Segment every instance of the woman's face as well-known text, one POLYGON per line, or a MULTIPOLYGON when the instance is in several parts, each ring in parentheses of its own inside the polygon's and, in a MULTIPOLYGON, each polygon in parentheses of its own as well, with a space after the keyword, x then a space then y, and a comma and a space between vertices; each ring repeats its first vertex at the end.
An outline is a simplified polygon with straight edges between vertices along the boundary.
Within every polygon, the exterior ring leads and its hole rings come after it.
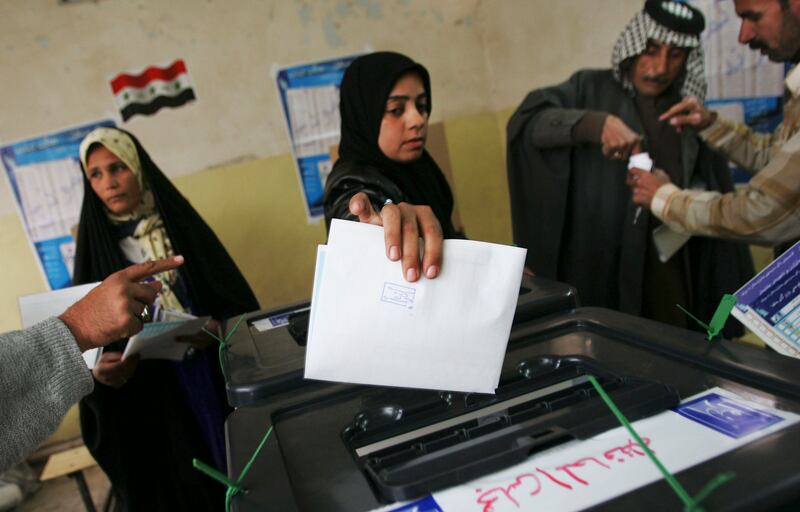
POLYGON ((422 154, 426 143, 428 116, 428 98, 421 79, 417 73, 411 72, 402 76, 395 84, 388 97, 380 128, 378 140, 378 146, 386 157, 394 161, 405 163, 417 160, 422 154))
POLYGON ((99 146, 90 153, 87 159, 87 175, 93 190, 110 212, 119 215, 130 213, 141 203, 141 193, 136 176, 116 155, 103 146, 99 146))

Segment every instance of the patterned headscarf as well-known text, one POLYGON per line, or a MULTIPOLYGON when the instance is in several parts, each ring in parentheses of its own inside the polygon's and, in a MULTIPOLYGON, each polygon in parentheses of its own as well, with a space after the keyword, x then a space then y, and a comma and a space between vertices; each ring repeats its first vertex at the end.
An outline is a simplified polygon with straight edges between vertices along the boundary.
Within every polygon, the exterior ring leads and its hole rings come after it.
POLYGON ((661 43, 689 49, 684 73, 677 78, 682 96, 696 96, 703 102, 707 89, 707 84, 704 69, 704 56, 700 38, 705 22, 699 10, 682 2, 666 0, 648 0, 644 9, 636 14, 623 31, 614 46, 611 63, 614 76, 632 95, 636 92, 628 74, 632 60, 645 50, 648 40, 654 40, 661 43))
POLYGON ((121 160, 135 175, 141 194, 141 202, 135 209, 128 213, 119 215, 106 211, 107 215, 112 222, 117 224, 157 214, 153 195, 143 177, 141 165, 135 145, 128 134, 114 128, 100 127, 87 134, 81 143, 79 152, 82 166, 88 178, 90 178, 87 162, 89 151, 93 145, 98 144, 102 145, 121 160))
MULTIPOLYGON (((143 222, 137 219, 118 223, 111 219, 103 202, 93 191, 88 179, 84 173, 84 194, 76 244, 74 284, 82 284, 100 281, 131 263, 143 259, 120 247, 123 240, 145 236, 149 241, 145 244, 129 244, 143 251, 152 251, 153 259, 162 255, 182 254, 187 260, 176 272, 181 276, 178 290, 183 301, 185 293, 191 313, 197 315, 211 315, 217 320, 259 309, 259 304, 242 274, 218 238, 200 215, 157 166, 135 136, 121 129, 116 128, 91 135, 82 147, 81 160, 83 165, 91 145, 101 137, 104 145, 134 170, 138 169, 141 173, 143 186, 153 193, 157 221, 143 222), (132 142, 135 153, 123 151, 113 139, 124 143, 132 142), (132 222, 136 224, 133 236, 129 236, 132 222)), ((166 303, 162 287, 162 305, 170 309, 177 308, 166 303)))

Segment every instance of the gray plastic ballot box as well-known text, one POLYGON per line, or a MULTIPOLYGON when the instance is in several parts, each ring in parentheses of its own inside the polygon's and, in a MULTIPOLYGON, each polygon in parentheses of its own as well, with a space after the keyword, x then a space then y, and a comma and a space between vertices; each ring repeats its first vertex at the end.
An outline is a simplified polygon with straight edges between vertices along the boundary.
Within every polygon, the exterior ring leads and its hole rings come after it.
MULTIPOLYGON (((513 328, 497 394, 469 394, 315 382, 277 392, 259 404, 235 410, 226 422, 229 476, 237 478, 270 424, 274 430, 241 485, 247 490, 233 497, 233 510, 365 511, 404 500, 418 500, 435 492, 504 469, 544 450, 575 439, 586 439, 619 425, 586 378, 593 374, 631 422, 677 406, 679 400, 715 387, 771 404, 777 409, 800 413, 800 361, 749 346, 724 340, 709 343, 701 334, 599 308, 578 308, 515 324, 513 328)), ((736 479, 716 489, 703 503, 704 510, 798 510, 800 506, 800 424, 796 424, 675 474, 692 495, 721 471, 734 471, 736 479)), ((683 510, 682 503, 663 479, 596 506, 599 510, 683 510)))

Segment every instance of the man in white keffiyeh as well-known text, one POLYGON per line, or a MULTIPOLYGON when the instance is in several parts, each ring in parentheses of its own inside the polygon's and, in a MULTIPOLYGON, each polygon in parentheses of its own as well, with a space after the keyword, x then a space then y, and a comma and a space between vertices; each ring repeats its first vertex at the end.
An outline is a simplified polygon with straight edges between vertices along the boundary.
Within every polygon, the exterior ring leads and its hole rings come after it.
MULTIPOLYGON (((653 50, 662 48, 678 56, 685 55, 685 66, 678 66, 673 80, 678 80, 682 96, 695 96, 704 100, 707 87, 704 70, 704 61, 700 35, 704 27, 704 20, 702 14, 691 6, 682 3, 670 1, 648 1, 644 9, 636 14, 621 34, 614 47, 611 63, 615 78, 620 81, 627 90, 642 93, 641 88, 635 88, 631 75, 632 65, 640 56, 652 54, 653 50)), ((672 83, 670 79, 664 88, 672 83)))
MULTIPOLYGON (((678 237, 645 210, 638 216, 626 184, 627 162, 631 154, 647 151, 656 166, 685 187, 719 191, 733 190, 728 165, 687 130, 680 133, 667 123, 659 122, 659 116, 687 95, 704 98, 706 86, 700 36, 706 24, 701 11, 681 1, 647 0, 623 30, 613 49, 610 68, 580 70, 564 83, 531 92, 508 124, 508 168, 515 243, 529 249, 527 265, 535 274, 574 284, 583 305, 606 307, 687 328, 686 318, 674 305, 686 305, 698 317, 710 317, 724 292, 740 287, 752 273, 752 262, 744 245, 678 237)), ((729 328, 727 336, 738 334, 729 328)))
POLYGON ((783 102, 783 120, 772 133, 760 133, 743 123, 728 119, 705 107, 702 100, 689 95, 661 116, 662 122, 680 130, 696 133, 704 143, 751 174, 749 182, 732 193, 723 194, 689 190, 663 175, 632 169, 629 180, 635 203, 651 210, 652 214, 678 232, 748 241, 758 244, 775 245, 777 254, 791 247, 800 237, 800 65, 800 0, 734 0, 734 8, 741 21, 738 37, 739 43, 758 51, 772 61, 793 66, 786 74, 783 102))

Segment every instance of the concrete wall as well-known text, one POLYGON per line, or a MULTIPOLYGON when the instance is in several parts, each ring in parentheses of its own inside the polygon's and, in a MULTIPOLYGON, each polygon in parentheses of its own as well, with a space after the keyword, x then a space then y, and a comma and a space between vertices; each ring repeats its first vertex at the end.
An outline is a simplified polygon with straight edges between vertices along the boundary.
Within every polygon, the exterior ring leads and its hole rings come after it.
MULTIPOLYGON (((216 231, 241 268, 265 307, 309 296, 316 244, 324 242, 324 227, 306 222, 302 198, 272 76, 274 67, 372 49, 389 49, 405 53, 426 65, 432 74, 433 120, 444 123, 456 197, 467 233, 471 238, 502 242, 511 240, 504 162, 504 126, 510 113, 532 87, 563 81, 575 68, 606 66, 617 34, 643 2, 639 0, 365 0, 338 1, 242 0, 87 0, 61 4, 55 0, 0 0, 0 67, 2 74, 0 141, 5 143, 114 115, 114 105, 107 81, 117 73, 185 58, 198 100, 177 110, 163 110, 150 118, 136 117, 122 126, 136 133, 155 160, 216 231)), ((16 296, 46 289, 6 185, 0 184, 0 266, 4 271, 4 285, 0 293, 0 331, 19 327, 16 296)))

